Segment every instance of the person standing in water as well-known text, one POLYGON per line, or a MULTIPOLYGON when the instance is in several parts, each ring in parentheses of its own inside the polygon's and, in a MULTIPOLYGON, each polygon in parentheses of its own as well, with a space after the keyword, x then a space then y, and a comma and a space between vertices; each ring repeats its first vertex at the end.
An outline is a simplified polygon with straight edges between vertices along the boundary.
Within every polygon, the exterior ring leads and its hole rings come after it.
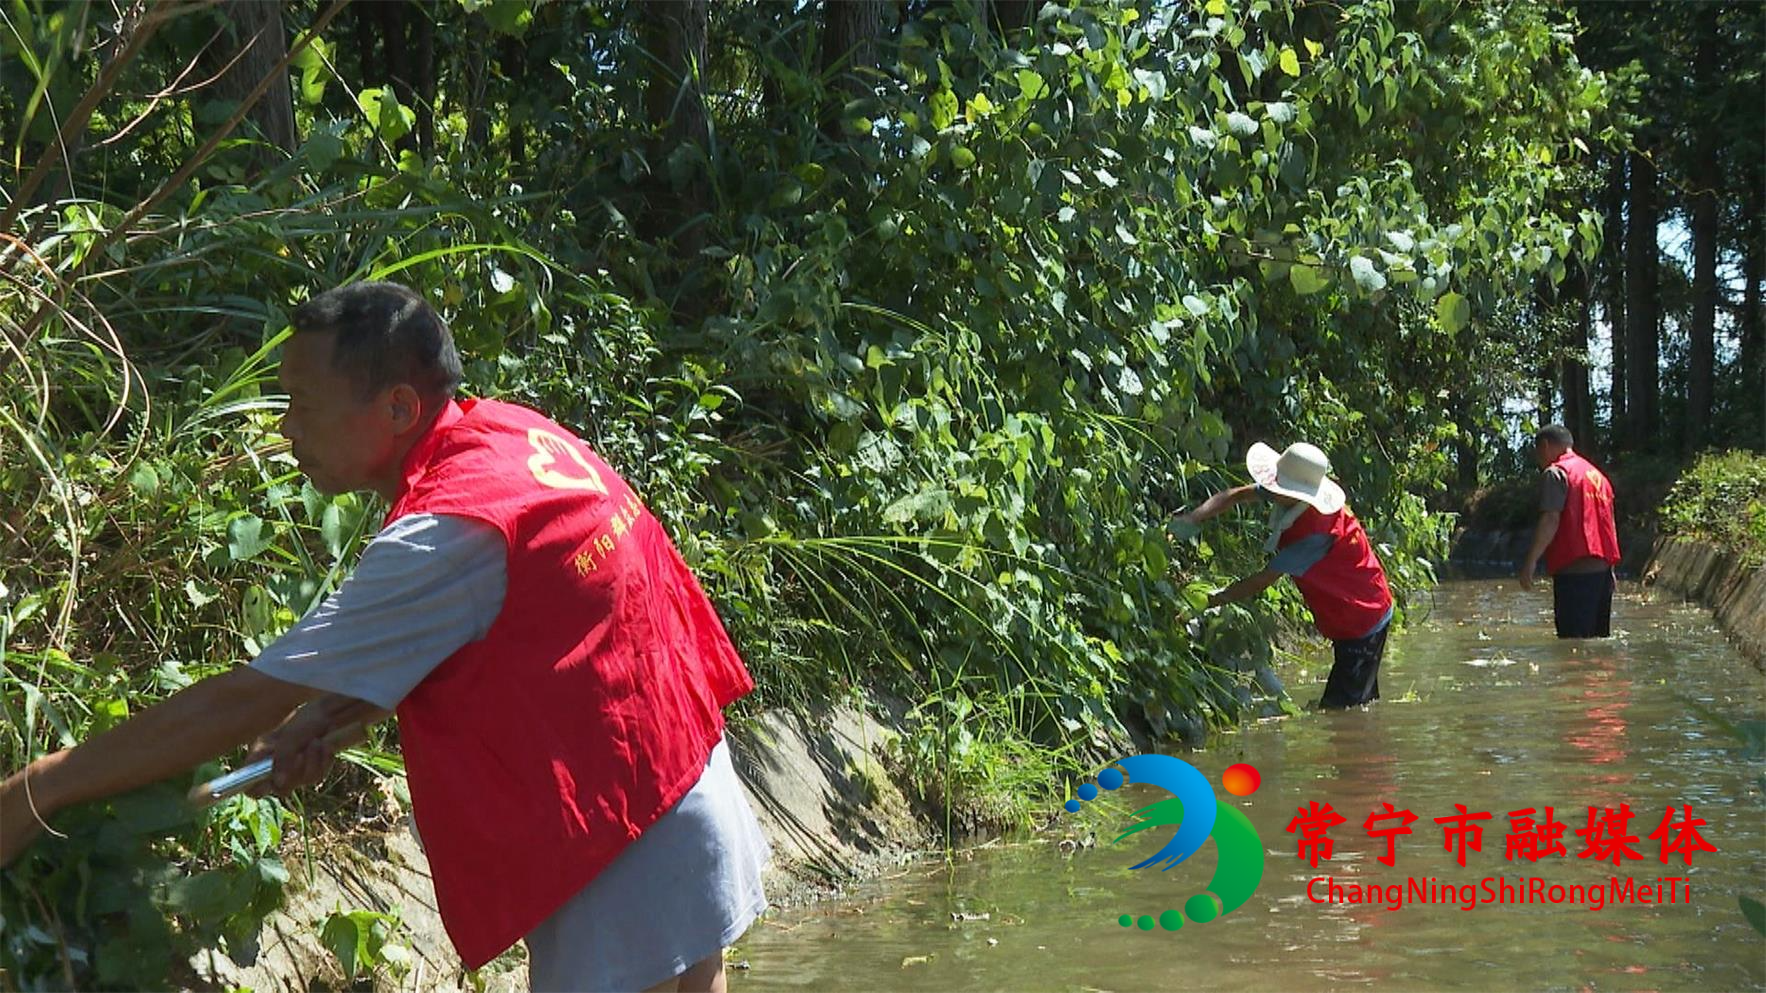
POLYGON ((1613 569, 1621 557, 1614 516, 1614 489, 1605 475, 1573 449, 1573 436, 1566 426, 1551 423, 1537 431, 1534 444, 1535 459, 1542 471, 1540 514, 1532 543, 1520 568, 1519 582, 1523 589, 1531 590, 1538 561, 1544 555, 1547 572, 1552 576, 1554 619, 1558 638, 1602 638, 1610 636, 1611 607, 1616 581, 1613 569))
POLYGON ((1255 597, 1285 576, 1292 577, 1305 599, 1319 633, 1333 642, 1335 659, 1319 706, 1338 709, 1367 703, 1379 698, 1378 675, 1395 606, 1383 567, 1362 526, 1347 507, 1345 490, 1329 477, 1330 465, 1323 451, 1310 444, 1298 441, 1279 454, 1263 442, 1254 444, 1246 455, 1246 468, 1255 483, 1218 492, 1177 519, 1193 526, 1242 504, 1260 500, 1272 504, 1267 551, 1274 553, 1267 567, 1211 595, 1210 608, 1255 597))

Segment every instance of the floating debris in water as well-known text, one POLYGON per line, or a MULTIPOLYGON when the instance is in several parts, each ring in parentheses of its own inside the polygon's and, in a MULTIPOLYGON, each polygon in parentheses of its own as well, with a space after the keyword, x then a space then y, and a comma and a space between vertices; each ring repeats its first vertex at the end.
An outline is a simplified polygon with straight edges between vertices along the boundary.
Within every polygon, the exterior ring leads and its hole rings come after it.
POLYGON ((1072 855, 1078 850, 1095 848, 1096 841, 1094 834, 1088 833, 1079 839, 1067 838, 1061 839, 1056 846, 1063 855, 1072 855))
POLYGON ((999 945, 999 939, 991 937, 990 937, 985 940, 990 947, 999 945))
POLYGON ((936 958, 936 953, 931 954, 911 956, 904 957, 900 967, 904 969, 912 965, 928 964, 936 958))
POLYGON ((952 912, 950 916, 954 923, 962 923, 984 921, 992 920, 989 912, 976 913, 958 912, 952 912))

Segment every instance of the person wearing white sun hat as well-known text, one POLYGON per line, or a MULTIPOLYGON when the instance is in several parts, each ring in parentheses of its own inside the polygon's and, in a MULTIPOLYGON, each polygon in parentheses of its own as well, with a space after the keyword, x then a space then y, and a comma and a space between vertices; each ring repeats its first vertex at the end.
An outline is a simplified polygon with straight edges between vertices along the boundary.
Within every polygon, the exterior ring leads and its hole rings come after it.
POLYGON ((1365 704, 1379 697, 1378 674, 1395 605, 1382 566, 1363 527, 1348 508, 1343 488, 1329 477, 1330 463, 1319 447, 1300 441, 1279 453, 1259 441, 1248 450, 1245 464, 1254 483, 1219 492, 1177 519, 1194 526, 1243 503, 1261 499, 1273 504, 1266 550, 1275 553, 1268 567, 1213 594, 1210 607, 1255 597, 1285 575, 1292 577, 1301 591, 1320 633, 1334 642, 1335 659, 1319 706, 1335 708, 1365 704))

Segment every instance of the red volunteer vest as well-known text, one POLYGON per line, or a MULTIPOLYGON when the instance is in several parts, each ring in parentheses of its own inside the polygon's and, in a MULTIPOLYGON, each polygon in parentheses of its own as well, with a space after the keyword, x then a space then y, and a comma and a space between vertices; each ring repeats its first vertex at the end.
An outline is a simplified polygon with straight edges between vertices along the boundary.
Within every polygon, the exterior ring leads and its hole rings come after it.
POLYGON ((1325 556, 1302 576, 1294 577, 1321 634, 1334 641, 1353 640, 1366 636, 1393 605, 1385 574, 1365 531, 1348 508, 1327 516, 1310 507, 1278 537, 1278 548, 1284 548, 1310 535, 1324 533, 1336 539, 1325 556))
POLYGON ((1615 565, 1621 558, 1614 517, 1614 493, 1610 482, 1599 469, 1573 451, 1569 451, 1553 462, 1552 467, 1564 471, 1568 481, 1566 500, 1557 530, 1545 553, 1547 572, 1555 574, 1579 558, 1597 557, 1615 565))
POLYGON ((505 603, 486 637, 459 649, 411 692, 396 710, 415 817, 431 866, 437 904, 447 932, 468 968, 479 968, 532 930, 585 886, 696 783, 722 730, 722 709, 754 686, 713 607, 661 526, 623 480, 574 434, 527 408, 489 400, 464 400, 450 406, 406 458, 404 485, 386 520, 417 512, 462 516, 483 521, 503 533, 508 551, 505 603))

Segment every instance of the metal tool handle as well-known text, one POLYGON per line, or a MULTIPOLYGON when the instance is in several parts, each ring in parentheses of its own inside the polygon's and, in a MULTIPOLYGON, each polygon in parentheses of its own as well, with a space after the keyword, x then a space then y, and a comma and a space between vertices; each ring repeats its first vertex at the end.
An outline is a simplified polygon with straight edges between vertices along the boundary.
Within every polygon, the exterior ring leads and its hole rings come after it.
MULTIPOLYGON (((270 776, 273 770, 273 758, 266 757, 192 788, 188 794, 188 800, 201 806, 207 806, 248 789, 270 776)), ((340 749, 350 744, 364 733, 366 727, 360 721, 333 730, 323 740, 334 749, 340 749)))
POLYGON ((273 770, 273 758, 265 758, 249 764, 241 768, 194 787, 189 793, 189 800, 204 805, 208 805, 247 789, 269 776, 273 770))

